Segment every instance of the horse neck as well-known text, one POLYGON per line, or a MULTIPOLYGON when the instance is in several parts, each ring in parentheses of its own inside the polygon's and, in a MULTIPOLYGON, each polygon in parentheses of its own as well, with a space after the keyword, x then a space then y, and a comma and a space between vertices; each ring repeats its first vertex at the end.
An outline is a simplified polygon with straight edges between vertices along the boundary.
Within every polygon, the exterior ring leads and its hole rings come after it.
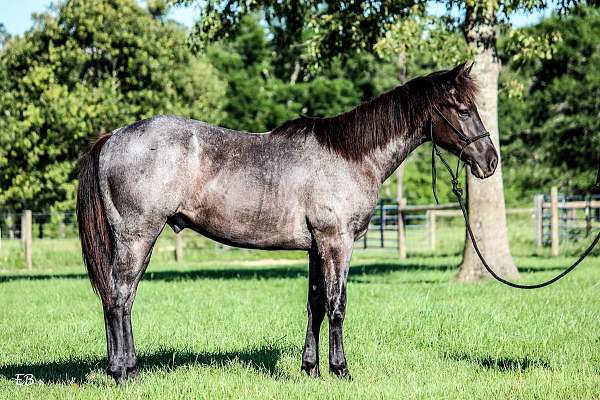
POLYGON ((385 146, 374 151, 367 157, 369 166, 371 165, 375 173, 379 178, 379 183, 382 184, 400 165, 408 156, 412 152, 420 145, 427 141, 424 128, 419 128, 407 135, 400 135, 395 139, 391 141, 385 146))

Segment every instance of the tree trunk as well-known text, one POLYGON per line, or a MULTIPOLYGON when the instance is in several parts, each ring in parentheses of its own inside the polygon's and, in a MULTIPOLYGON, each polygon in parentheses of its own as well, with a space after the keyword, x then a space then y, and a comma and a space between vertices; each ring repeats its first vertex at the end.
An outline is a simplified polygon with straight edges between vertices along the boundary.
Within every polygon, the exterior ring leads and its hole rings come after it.
MULTIPOLYGON (((490 265, 500 276, 513 279, 519 276, 510 251, 508 239, 502 176, 501 158, 493 177, 481 181, 468 171, 467 187, 470 222, 480 250, 490 265)), ((480 89, 478 100, 478 108, 483 121, 500 156, 497 107, 498 79, 500 65, 495 53, 495 7, 486 9, 479 8, 477 16, 467 10, 466 35, 468 41, 475 51, 475 63, 473 67, 473 76, 477 79, 480 89)), ((484 268, 467 236, 463 252, 463 258, 456 279, 460 281, 473 281, 489 278, 489 274, 484 268)))

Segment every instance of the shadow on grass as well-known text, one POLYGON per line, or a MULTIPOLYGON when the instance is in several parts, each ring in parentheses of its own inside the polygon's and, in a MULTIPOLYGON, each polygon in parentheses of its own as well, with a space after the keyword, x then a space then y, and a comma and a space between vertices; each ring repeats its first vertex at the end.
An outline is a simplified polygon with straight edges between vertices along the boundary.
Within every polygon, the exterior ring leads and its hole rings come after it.
MULTIPOLYGON (((284 375, 277 369, 276 365, 283 353, 290 350, 267 346, 253 349, 227 352, 205 352, 197 353, 185 351, 181 352, 170 349, 165 349, 149 354, 141 354, 138 359, 138 365, 141 373, 159 370, 166 370, 170 371, 185 366, 200 366, 225 367, 230 364, 239 364, 252 368, 258 372, 276 378, 280 378, 284 375)), ((101 370, 103 375, 106 364, 106 359, 86 359, 44 362, 40 363, 4 365, 0 367, 0 376, 10 380, 15 380, 17 374, 32 374, 36 381, 41 381, 48 384, 59 384, 86 383, 90 372, 101 370)))
MULTIPOLYGON (((271 267, 257 268, 253 267, 243 268, 206 268, 190 270, 171 270, 147 271, 143 279, 147 281, 177 281, 205 279, 222 279, 226 280, 233 279, 241 280, 256 279, 290 279, 307 277, 307 266, 301 265, 271 267)), ((372 263, 355 265, 350 268, 349 277, 373 275, 382 275, 400 271, 443 271, 454 269, 455 265, 441 264, 404 263, 372 263)), ((87 279, 87 274, 23 274, 0 275, 0 283, 19 280, 79 279, 87 279)))
MULTIPOLYGON (((147 281, 179 281, 209 279, 225 280, 276 279, 291 279, 307 277, 307 265, 284 265, 276 267, 252 267, 242 268, 238 267, 228 268, 205 268, 189 270, 169 270, 147 271, 143 279, 147 281)), ((453 263, 440 262, 418 263, 410 262, 386 262, 359 264, 351 267, 349 273, 351 281, 361 281, 368 284, 368 280, 363 280, 356 277, 383 275, 403 271, 434 271, 443 272, 457 269, 453 263)), ((0 283, 21 280, 79 279, 87 279, 87 274, 83 273, 79 274, 30 274, 25 273, 5 275, 0 273, 0 283)), ((523 273, 546 272, 563 269, 563 267, 543 267, 529 268, 525 267, 518 269, 523 273)), ((436 281, 423 283, 440 283, 436 281)))
POLYGON ((466 361, 490 370, 496 370, 505 372, 514 371, 518 371, 523 372, 532 368, 542 368, 549 369, 551 364, 547 361, 542 359, 527 356, 523 357, 503 357, 481 356, 477 356, 464 353, 444 353, 444 358, 455 361, 466 361))

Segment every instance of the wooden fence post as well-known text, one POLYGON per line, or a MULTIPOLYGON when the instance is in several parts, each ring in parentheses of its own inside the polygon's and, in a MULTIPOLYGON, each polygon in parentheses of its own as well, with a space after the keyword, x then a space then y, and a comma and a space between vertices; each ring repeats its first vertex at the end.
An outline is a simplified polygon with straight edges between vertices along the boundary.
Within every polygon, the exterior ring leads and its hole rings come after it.
POLYGON ((404 206, 403 202, 399 202, 398 205, 397 217, 398 237, 397 236, 398 243, 399 259, 406 259, 407 255, 406 248, 406 239, 405 228, 403 218, 403 214, 401 210, 402 206, 404 206))
POLYGON ((59 218, 59 223, 58 221, 59 229, 59 238, 61 239, 65 239, 66 237, 66 231, 65 216, 64 214, 60 214, 58 218, 59 218))
POLYGON ((429 218, 429 233, 431 249, 433 251, 437 250, 436 249, 436 213, 434 210, 430 210, 429 212, 428 210, 429 218))
POLYGON ((175 258, 177 263, 181 263, 183 260, 183 243, 182 232, 180 232, 176 234, 175 253, 175 258))
POLYGON ((21 237, 24 248, 25 263, 28 270, 32 270, 32 212, 29 210, 25 210, 22 215, 21 222, 21 237))
POLYGON ((385 222, 385 216, 384 201, 380 199, 380 221, 379 219, 380 224, 379 228, 380 232, 380 244, 381 248, 385 248, 384 233, 386 220, 385 222))
POLYGON ((557 187, 552 187, 551 190, 551 234, 552 252, 552 256, 559 256, 559 224, 558 201, 558 191, 557 187))
POLYGON ((406 259, 406 238, 404 222, 403 218, 403 214, 401 208, 406 205, 406 200, 403 194, 403 192, 404 162, 396 170, 397 185, 397 189, 396 198, 398 204, 397 215, 397 235, 399 258, 402 259, 406 259))
POLYGON ((585 213, 586 227, 586 237, 590 236, 592 232, 592 219, 591 200, 591 196, 588 196, 586 203, 585 213))
POLYGON ((534 201, 535 223, 536 223, 535 230, 536 245, 540 248, 543 244, 543 211, 544 195, 540 194, 535 197, 534 201))

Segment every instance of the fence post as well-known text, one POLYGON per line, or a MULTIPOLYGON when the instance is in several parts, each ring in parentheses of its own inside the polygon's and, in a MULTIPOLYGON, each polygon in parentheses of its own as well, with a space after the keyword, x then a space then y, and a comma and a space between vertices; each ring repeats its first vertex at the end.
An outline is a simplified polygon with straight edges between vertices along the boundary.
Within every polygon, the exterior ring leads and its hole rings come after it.
POLYGON ((25 263, 28 270, 32 270, 32 212, 29 210, 25 210, 22 215, 21 222, 21 237, 24 248, 25 263))
POLYGON ((59 215, 59 238, 61 239, 65 239, 66 235, 66 230, 65 217, 64 213, 59 215))
POLYGON ((399 258, 404 260, 406 257, 406 241, 405 228, 404 224, 403 215, 401 211, 402 206, 406 205, 406 200, 404 196, 403 186, 404 172, 404 162, 396 169, 397 187, 396 197, 397 203, 397 235, 399 258))
POLYGON ((559 256, 559 230, 558 195, 558 191, 557 187, 552 187, 551 190, 551 234, 552 252, 552 256, 559 256))
POLYGON ((586 237, 590 236, 592 232, 592 223, 591 196, 588 196, 587 199, 585 211, 586 229, 586 237))
POLYGON ((385 216, 384 204, 384 200, 380 200, 380 216, 379 220, 380 224, 380 242, 381 248, 385 248, 384 237, 385 216))
POLYGON ((403 218, 403 214, 400 208, 406 203, 403 201, 399 202, 398 201, 397 222, 398 231, 397 233, 398 237, 397 238, 398 242, 399 258, 402 259, 406 259, 407 256, 406 251, 406 238, 404 222, 403 218))
POLYGON ((428 210, 429 216, 430 242, 431 246, 431 250, 434 251, 436 250, 436 211, 434 210, 430 210, 429 212, 428 210))
POLYGON ((544 195, 543 194, 539 195, 536 195, 534 199, 534 205, 535 233, 536 245, 540 248, 543 244, 543 211, 544 195))
POLYGON ((183 243, 182 232, 180 232, 176 234, 175 247, 175 258, 177 263, 181 263, 183 260, 183 243))
POLYGON ((569 239, 568 234, 569 232, 568 227, 568 223, 567 212, 568 210, 566 202, 566 195, 564 195, 561 202, 562 204, 561 211, 562 209, 562 225, 559 226, 559 236, 563 239, 561 240, 568 241, 569 239))

